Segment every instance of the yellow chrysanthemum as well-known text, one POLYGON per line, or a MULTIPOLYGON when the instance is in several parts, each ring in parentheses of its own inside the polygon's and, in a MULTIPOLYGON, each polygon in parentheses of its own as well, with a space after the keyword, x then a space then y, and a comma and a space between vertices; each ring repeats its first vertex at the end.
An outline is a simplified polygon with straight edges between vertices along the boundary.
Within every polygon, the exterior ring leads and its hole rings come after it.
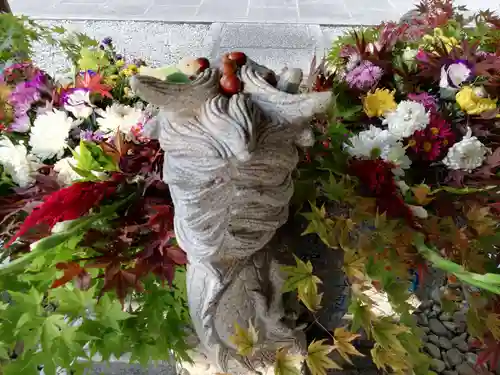
POLYGON ((116 60, 115 66, 119 68, 123 67, 125 63, 123 60, 118 60, 117 62, 116 60))
POLYGON ((395 91, 390 91, 387 89, 377 89, 373 92, 369 92, 363 100, 363 106, 364 110, 368 117, 379 117, 383 116, 386 112, 394 110, 397 106, 397 103, 395 102, 394 95, 395 91))
POLYGON ((434 44, 443 43, 448 53, 449 52, 450 52, 452 48, 459 45, 459 43, 457 39, 453 37, 448 37, 444 35, 443 30, 439 28, 435 28, 433 34, 434 35, 424 35, 423 37, 423 41, 428 44, 434 44))
POLYGON ((456 95, 456 101, 462 110, 468 114, 473 115, 481 114, 483 112, 496 109, 497 105, 497 99, 493 99, 486 97, 481 96, 477 94, 478 89, 470 86, 464 86, 456 95))

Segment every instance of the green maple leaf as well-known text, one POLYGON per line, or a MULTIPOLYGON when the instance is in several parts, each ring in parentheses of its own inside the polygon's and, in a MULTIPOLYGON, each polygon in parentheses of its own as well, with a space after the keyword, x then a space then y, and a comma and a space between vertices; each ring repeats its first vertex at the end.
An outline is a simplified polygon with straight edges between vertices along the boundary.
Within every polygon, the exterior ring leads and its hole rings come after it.
POLYGON ((403 355, 406 351, 397 336, 403 333, 408 332, 408 328, 393 322, 388 318, 383 318, 379 320, 372 323, 372 333, 375 340, 380 346, 387 350, 397 351, 403 355))
POLYGON ((65 317, 60 314, 54 314, 47 317, 43 325, 41 337, 43 350, 47 353, 51 353, 51 348, 55 340, 61 336, 61 332, 67 325, 65 321, 65 317))
POLYGON ((350 357, 351 355, 358 356, 365 356, 357 350, 352 344, 351 342, 361 336, 358 334, 347 331, 342 327, 340 327, 335 329, 334 334, 334 348, 336 349, 343 359, 352 364, 350 357))
POLYGON ((274 368, 274 375, 300 375, 300 362, 304 359, 298 355, 289 355, 289 348, 281 348, 276 352, 274 368))
POLYGON ((312 375, 326 375, 326 370, 331 369, 342 369, 338 364, 328 357, 328 354, 335 348, 330 345, 323 345, 326 340, 312 341, 308 348, 308 353, 306 359, 306 363, 312 375))
POLYGON ((257 346, 258 338, 258 333, 250 320, 248 323, 248 329, 244 329, 237 323, 234 324, 235 331, 234 335, 230 337, 230 341, 235 345, 239 354, 243 356, 252 356, 255 352, 257 346))
POLYGON ((335 238, 333 231, 335 224, 332 220, 326 217, 326 209, 324 205, 320 208, 316 207, 314 203, 310 202, 311 212, 302 214, 309 222, 309 223, 302 235, 311 234, 317 234, 324 243, 328 246, 333 248, 337 246, 338 242, 335 238))
POLYGON ((364 329, 368 336, 370 336, 371 328, 371 322, 374 316, 369 306, 365 304, 362 304, 358 299, 353 299, 348 310, 352 315, 351 331, 357 331, 361 328, 364 329))
POLYGON ((321 283, 321 281, 317 276, 313 275, 313 267, 310 261, 306 263, 304 262, 294 255, 294 258, 296 262, 296 266, 283 266, 282 270, 287 276, 283 288, 283 292, 287 292, 297 290, 299 298, 306 306, 309 310, 314 311, 318 309, 321 300, 321 296, 318 292, 317 284, 321 283))
POLYGON ((116 299, 111 300, 109 294, 105 293, 96 306, 96 313, 99 320, 102 324, 113 329, 118 331, 120 329, 119 322, 127 319, 131 318, 131 315, 123 310, 121 303, 116 299))

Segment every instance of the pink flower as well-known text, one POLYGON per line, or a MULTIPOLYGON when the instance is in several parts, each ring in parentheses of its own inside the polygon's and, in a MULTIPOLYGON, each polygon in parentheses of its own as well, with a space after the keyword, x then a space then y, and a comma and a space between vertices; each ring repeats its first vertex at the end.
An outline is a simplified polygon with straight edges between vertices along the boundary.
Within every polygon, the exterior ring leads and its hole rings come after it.
POLYGON ((426 109, 427 110, 432 112, 433 111, 437 110, 437 103, 435 98, 431 95, 425 92, 421 93, 412 93, 408 94, 408 99, 422 104, 426 109))
POLYGON ((416 56, 416 59, 421 62, 428 62, 429 60, 427 53, 424 50, 420 49, 419 49, 416 56))
POLYGON ((383 69, 369 61, 362 61, 359 65, 355 67, 346 74, 345 80, 351 88, 353 88, 364 91, 367 91, 379 82, 383 74, 383 69))

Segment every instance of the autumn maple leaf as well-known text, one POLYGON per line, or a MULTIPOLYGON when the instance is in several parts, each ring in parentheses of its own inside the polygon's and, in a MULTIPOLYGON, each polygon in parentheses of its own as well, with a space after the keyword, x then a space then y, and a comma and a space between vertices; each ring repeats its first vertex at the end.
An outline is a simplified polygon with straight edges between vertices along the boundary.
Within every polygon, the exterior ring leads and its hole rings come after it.
POLYGON ((481 368, 486 366, 489 362, 490 368, 496 368, 500 360, 500 341, 495 340, 492 335, 488 335, 483 341, 477 340, 473 341, 472 346, 478 348, 483 348, 478 354, 476 365, 477 368, 481 368))
POLYGON ((91 74, 87 71, 78 76, 76 82, 76 88, 84 88, 90 90, 91 93, 96 93, 108 98, 113 99, 113 98, 109 91, 113 88, 110 85, 102 84, 102 77, 99 73, 91 74))
POLYGON ((72 262, 70 263, 58 263, 55 267, 59 270, 63 270, 64 272, 63 276, 59 279, 55 280, 51 286, 51 288, 57 288, 71 281, 76 278, 80 279, 82 285, 82 289, 86 289, 87 284, 86 280, 89 279, 89 275, 78 263, 72 262))
POLYGON ((133 289, 140 293, 145 292, 143 285, 140 283, 139 278, 132 270, 127 270, 121 269, 121 266, 119 262, 115 262, 108 265, 105 270, 104 277, 104 284, 100 293, 113 290, 122 304, 124 304, 125 298, 130 290, 133 289))

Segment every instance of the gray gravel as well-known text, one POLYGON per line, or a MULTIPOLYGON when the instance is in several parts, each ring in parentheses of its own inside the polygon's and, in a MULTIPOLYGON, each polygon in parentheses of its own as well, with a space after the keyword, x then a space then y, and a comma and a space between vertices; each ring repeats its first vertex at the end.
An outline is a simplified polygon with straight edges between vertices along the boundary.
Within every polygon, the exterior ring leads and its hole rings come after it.
MULTIPOLYGON (((37 21, 46 26, 63 26, 69 30, 82 32, 99 40, 108 36, 112 37, 119 50, 126 56, 131 56, 135 58, 142 58, 152 66, 173 64, 185 56, 208 56, 211 52, 213 44, 209 34, 210 25, 195 24, 171 24, 160 22, 110 21, 78 21, 57 20, 53 21, 37 21)), ((69 67, 63 55, 56 49, 49 45, 38 44, 35 49, 35 55, 34 60, 42 67, 51 73, 63 71, 69 67)))

